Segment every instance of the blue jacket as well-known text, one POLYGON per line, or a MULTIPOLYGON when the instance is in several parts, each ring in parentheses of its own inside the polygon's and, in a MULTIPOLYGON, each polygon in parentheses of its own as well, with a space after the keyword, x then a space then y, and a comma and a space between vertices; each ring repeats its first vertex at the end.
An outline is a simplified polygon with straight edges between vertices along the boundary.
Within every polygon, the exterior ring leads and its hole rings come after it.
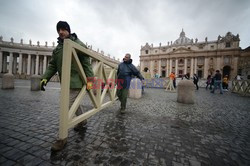
POLYGON ((132 76, 135 76, 142 80, 143 79, 144 79, 140 73, 137 69, 132 63, 132 59, 131 59, 127 62, 125 61, 119 64, 117 73, 118 83, 118 85, 120 81, 120 85, 117 86, 122 86, 123 89, 129 89, 130 85, 130 82, 132 78, 132 76))

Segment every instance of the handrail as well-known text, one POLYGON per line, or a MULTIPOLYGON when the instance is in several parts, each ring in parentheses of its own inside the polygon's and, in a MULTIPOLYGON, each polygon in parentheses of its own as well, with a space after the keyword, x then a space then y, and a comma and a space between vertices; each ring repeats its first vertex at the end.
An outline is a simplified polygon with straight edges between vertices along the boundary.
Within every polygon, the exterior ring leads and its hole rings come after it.
POLYGON ((63 139, 67 138, 68 134, 68 129, 72 127, 86 119, 90 117, 101 110, 113 104, 113 102, 117 99, 116 94, 117 89, 117 85, 115 85, 115 74, 117 70, 117 65, 111 63, 101 57, 96 53, 89 50, 78 44, 74 42, 69 39, 65 39, 64 42, 63 51, 62 74, 61 86, 60 107, 59 133, 59 139, 63 139), (98 64, 94 68, 94 73, 95 77, 98 81, 98 84, 94 87, 96 87, 96 94, 94 94, 93 89, 87 91, 86 87, 87 83, 87 77, 83 69, 77 54, 79 52, 86 54, 94 60, 98 61, 98 64), (72 61, 76 64, 79 73, 84 85, 81 90, 76 99, 69 109, 70 77, 71 67, 72 61), (92 103, 94 107, 93 109, 89 110, 81 115, 75 117, 75 112, 76 112, 83 98, 88 94, 92 103), (107 77, 104 65, 111 68, 110 74, 107 77), (110 97, 110 101, 103 103, 107 91, 110 97), (107 84, 102 92, 102 82, 107 84), (113 86, 109 87, 111 83, 113 86))

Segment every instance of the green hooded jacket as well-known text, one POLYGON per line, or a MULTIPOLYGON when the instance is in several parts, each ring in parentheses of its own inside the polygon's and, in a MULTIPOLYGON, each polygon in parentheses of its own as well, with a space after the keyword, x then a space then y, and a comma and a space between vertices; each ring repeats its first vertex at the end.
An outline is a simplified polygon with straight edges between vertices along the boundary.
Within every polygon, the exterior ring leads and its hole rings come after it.
MULTIPOLYGON (((50 61, 48 66, 43 76, 42 75, 42 79, 47 79, 48 81, 50 80, 52 76, 54 76, 57 71, 58 71, 60 80, 61 80, 62 73, 62 69, 63 49, 63 40, 59 38, 58 39, 58 43, 57 47, 53 50, 51 61, 50 61)), ((77 89, 82 88, 83 84, 83 82, 79 74, 75 63, 72 62, 71 67, 71 68, 70 89, 77 89)), ((77 52, 78 56, 79 59, 82 65, 84 71, 87 77, 87 78, 91 77, 95 77, 94 76, 91 64, 90 63, 90 59, 88 55, 83 53, 77 52)), ((86 48, 87 48, 85 44, 80 41, 75 33, 74 33, 70 35, 69 39, 70 39, 75 42, 86 48)))

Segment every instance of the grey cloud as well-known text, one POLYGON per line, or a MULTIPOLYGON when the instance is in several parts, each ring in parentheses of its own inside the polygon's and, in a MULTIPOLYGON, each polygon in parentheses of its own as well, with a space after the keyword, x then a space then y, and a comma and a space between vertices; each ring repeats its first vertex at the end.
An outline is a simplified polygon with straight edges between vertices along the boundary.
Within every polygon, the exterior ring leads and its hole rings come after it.
POLYGON ((42 1, 22 0, 0 1, 0 19, 2 23, 0 26, 0 35, 3 35, 8 41, 10 37, 14 37, 16 42, 23 37, 25 42, 31 39, 35 42, 39 39, 42 44, 46 41, 52 42, 56 40, 57 34, 55 28, 57 21, 64 20, 70 23, 72 31, 76 32, 81 40, 90 44, 95 48, 99 48, 105 52, 117 57, 122 58, 126 52, 130 52, 135 60, 135 64, 139 64, 140 47, 147 42, 156 45, 160 43, 165 44, 169 41, 175 41, 178 37, 183 27, 187 37, 192 38, 197 38, 201 41, 208 37, 209 40, 216 40, 218 35, 225 35, 228 30, 235 34, 239 33, 241 40, 240 44, 242 48, 249 46, 250 33, 248 29, 250 26, 250 1, 246 0, 211 0, 207 1, 199 0, 137 0, 88 0, 84 1, 78 0, 69 1, 63 0, 46 0, 42 1))

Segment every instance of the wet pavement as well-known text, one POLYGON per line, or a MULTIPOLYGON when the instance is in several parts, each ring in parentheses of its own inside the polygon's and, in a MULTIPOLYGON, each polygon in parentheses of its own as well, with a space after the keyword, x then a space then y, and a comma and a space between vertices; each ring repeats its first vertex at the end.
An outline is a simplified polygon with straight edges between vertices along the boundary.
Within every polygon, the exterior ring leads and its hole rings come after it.
MULTIPOLYGON (((39 91, 30 91, 30 82, 23 80, 15 80, 16 89, 12 90, 4 90, 0 89, 0 165, 99 165, 136 165, 171 165, 175 166, 224 165, 250 165, 250 98, 227 92, 222 95, 217 92, 216 94, 211 94, 203 88, 195 92, 196 98, 196 103, 192 105, 181 104, 176 102, 177 94, 166 92, 161 89, 145 89, 145 93, 141 99, 128 99, 127 112, 123 116, 119 112, 119 103, 118 101, 112 106, 105 109, 88 119, 88 123, 85 129, 77 132, 72 129, 69 130, 68 143, 63 151, 55 153, 51 153, 50 148, 57 136, 59 119, 58 117, 60 90, 58 83, 49 83, 45 92, 39 91)), ((83 105, 87 108, 90 107, 89 99, 85 98, 83 105)))

